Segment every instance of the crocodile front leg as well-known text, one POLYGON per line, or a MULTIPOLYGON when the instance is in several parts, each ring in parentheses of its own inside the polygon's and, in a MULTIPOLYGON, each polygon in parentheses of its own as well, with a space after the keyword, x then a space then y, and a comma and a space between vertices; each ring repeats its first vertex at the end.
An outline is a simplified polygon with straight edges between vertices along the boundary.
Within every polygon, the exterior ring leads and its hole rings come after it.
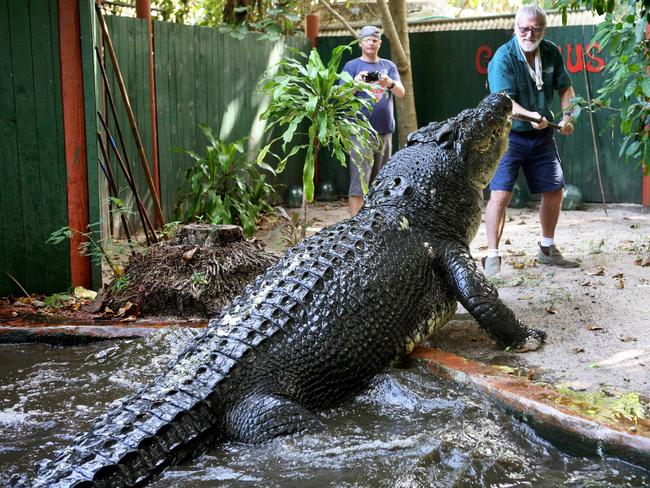
POLYGON ((546 331, 526 327, 504 303, 499 299, 497 290, 485 277, 479 269, 466 248, 456 244, 450 244, 444 253, 444 266, 447 270, 449 283, 452 287, 459 301, 486 331, 499 342, 517 352, 524 352, 537 350, 546 339, 546 331))

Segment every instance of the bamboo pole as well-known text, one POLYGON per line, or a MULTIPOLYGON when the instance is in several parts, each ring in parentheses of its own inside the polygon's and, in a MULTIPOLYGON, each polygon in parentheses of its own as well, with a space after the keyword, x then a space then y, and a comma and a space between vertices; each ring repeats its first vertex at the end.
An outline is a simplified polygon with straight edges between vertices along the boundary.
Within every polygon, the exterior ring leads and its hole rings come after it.
MULTIPOLYGON (((583 70, 587 98, 589 105, 589 115, 591 132, 595 158, 595 166, 600 190, 603 209, 606 215, 608 215, 608 213, 600 169, 600 161, 596 135, 595 132, 595 127, 593 113, 593 107, 590 87, 587 72, 587 67, 584 52, 582 50, 583 70)), ((583 35, 584 33, 584 25, 583 27, 583 35)))
POLYGON ((158 225, 162 227, 164 224, 164 219, 160 202, 152 177, 147 159, 129 98, 109 33, 99 4, 95 3, 95 8, 104 40, 115 71, 118 84, 124 103, 131 128, 135 139, 138 152, 146 178, 148 187, 151 194, 154 211, 158 225))
POLYGON ((133 194, 140 217, 142 222, 147 244, 158 241, 152 224, 146 212, 146 210, 139 196, 135 182, 132 176, 125 166, 125 164, 119 152, 112 136, 110 132, 106 121, 99 110, 97 113, 101 123, 106 133, 109 143, 124 174, 128 184, 133 194))
MULTIPOLYGON (((115 182, 109 162, 109 156, 100 132, 97 133, 100 149, 104 158, 104 164, 98 157, 98 161, 101 169, 107 179, 111 191, 116 197, 119 195, 119 191, 115 182)), ((120 219, 122 223, 126 237, 127 237, 132 256, 135 256, 135 253, 132 242, 132 237, 126 217, 123 213, 120 213, 120 219)))

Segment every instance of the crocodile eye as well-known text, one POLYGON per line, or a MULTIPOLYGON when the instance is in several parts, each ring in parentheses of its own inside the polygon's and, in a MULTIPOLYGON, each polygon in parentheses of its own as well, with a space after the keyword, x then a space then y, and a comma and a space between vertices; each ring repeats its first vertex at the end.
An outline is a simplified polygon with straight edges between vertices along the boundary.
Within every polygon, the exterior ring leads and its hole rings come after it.
POLYGON ((411 188, 409 185, 404 191, 404 195, 405 197, 410 198, 415 194, 415 191, 412 186, 411 188))

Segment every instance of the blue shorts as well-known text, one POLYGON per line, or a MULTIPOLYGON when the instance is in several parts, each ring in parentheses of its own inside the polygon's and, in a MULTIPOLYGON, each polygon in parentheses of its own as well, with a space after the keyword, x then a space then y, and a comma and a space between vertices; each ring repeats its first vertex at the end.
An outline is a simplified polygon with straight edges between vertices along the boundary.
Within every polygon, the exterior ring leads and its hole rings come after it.
POLYGON ((555 191, 564 187, 564 179, 559 156, 553 135, 553 129, 548 128, 540 131, 535 130, 524 132, 510 132, 508 149, 499 164, 489 186, 490 190, 512 191, 520 168, 524 171, 530 193, 543 193, 555 191))

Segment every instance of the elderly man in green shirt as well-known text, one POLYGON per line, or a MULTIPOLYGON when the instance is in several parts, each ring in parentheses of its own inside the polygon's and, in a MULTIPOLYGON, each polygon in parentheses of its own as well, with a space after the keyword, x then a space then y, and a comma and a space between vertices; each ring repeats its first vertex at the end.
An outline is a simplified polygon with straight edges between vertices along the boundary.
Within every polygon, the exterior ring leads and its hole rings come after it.
POLYGON ((556 247, 554 241, 555 230, 559 218, 563 196, 564 178, 552 128, 548 125, 554 118, 550 107, 556 90, 559 94, 561 106, 564 113, 560 123, 560 135, 572 134, 574 121, 569 111, 570 101, 575 95, 561 53, 556 45, 543 38, 546 30, 546 13, 536 5, 526 5, 519 10, 515 18, 514 37, 498 49, 488 67, 488 79, 491 93, 505 92, 513 99, 513 115, 522 115, 538 122, 513 121, 508 150, 500 162, 495 175, 490 183, 490 198, 487 204, 485 218, 488 244, 487 255, 482 261, 486 277, 494 276, 500 271, 501 263, 498 248, 505 222, 506 209, 511 199, 515 182, 520 168, 524 172, 530 192, 542 194, 539 216, 541 226, 538 259, 540 263, 562 267, 578 267, 578 262, 564 258, 556 247))

